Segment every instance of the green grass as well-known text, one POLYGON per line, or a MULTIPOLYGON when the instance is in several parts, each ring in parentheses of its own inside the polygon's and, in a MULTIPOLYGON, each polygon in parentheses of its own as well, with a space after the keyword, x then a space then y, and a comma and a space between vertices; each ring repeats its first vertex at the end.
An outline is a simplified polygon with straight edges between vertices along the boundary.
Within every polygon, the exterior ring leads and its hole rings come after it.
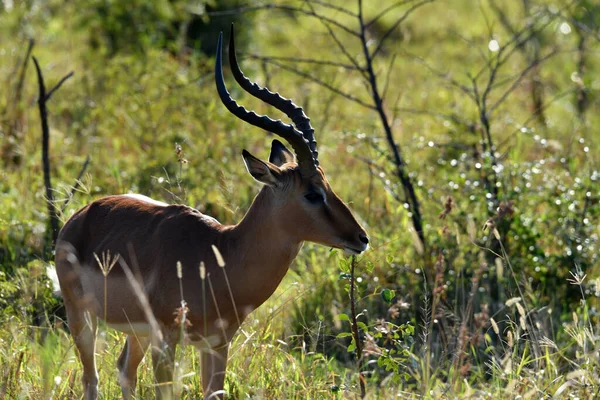
MULTIPOLYGON (((369 232, 373 248, 359 260, 357 286, 362 338, 368 346, 366 376, 368 398, 596 398, 598 390, 599 225, 598 149, 600 49, 597 24, 588 25, 585 75, 577 81, 576 27, 565 16, 552 21, 541 33, 541 53, 560 50, 539 67, 544 91, 546 124, 533 118, 528 78, 524 79, 491 116, 491 134, 499 150, 499 201, 513 210, 500 217, 488 201, 483 179, 490 171, 489 158, 483 157, 477 108, 467 96, 419 62, 417 57, 464 85, 493 56, 487 46, 492 38, 505 45, 511 37, 486 1, 450 0, 427 4, 404 21, 374 65, 382 86, 389 71, 386 110, 420 198, 428 241, 426 255, 419 254, 405 207, 389 191, 401 192, 388 159, 389 152, 377 114, 284 69, 243 57, 244 73, 302 105, 316 129, 320 160, 335 191, 351 206, 369 232), (586 87, 590 103, 582 121, 576 114, 576 90, 581 83, 586 87), (447 117, 452 114, 476 125, 473 132, 447 117), (438 218, 449 195, 454 205, 445 219, 438 218), (500 241, 491 230, 480 229, 493 217, 500 241), (396 296, 389 303, 382 293, 387 289, 396 296), (573 28, 570 34, 561 33, 562 22, 573 28), (369 167, 362 159, 372 160, 380 167, 369 167)), ((0 15, 0 163, 0 398, 81 398, 81 368, 71 339, 60 319, 60 300, 54 299, 44 272, 53 255, 44 250, 46 223, 36 82, 33 65, 28 65, 21 94, 17 93, 18 74, 29 36, 36 39, 34 51, 49 87, 72 69, 76 73, 49 101, 52 177, 59 201, 69 192, 87 155, 93 159, 76 194, 60 217, 63 222, 77 209, 102 195, 135 192, 168 202, 184 202, 228 224, 239 222, 259 188, 243 168, 241 149, 266 159, 272 137, 235 119, 219 102, 212 79, 213 57, 175 52, 148 38, 143 52, 119 52, 109 57, 102 42, 93 44, 100 22, 79 12, 85 1, 64 3, 54 0, 33 6, 24 4, 0 15), (174 149, 179 142, 189 163, 181 165, 174 149)), ((350 326, 342 315, 349 315, 347 260, 323 247, 306 244, 276 294, 245 322, 230 351, 226 388, 233 398, 356 398, 359 392, 356 353, 348 350, 350 326)), ((348 63, 322 24, 312 18, 267 9, 235 29, 248 35, 243 52, 264 56, 313 58, 348 63)), ((110 399, 120 396, 115 363, 124 341, 121 334, 100 326, 98 353, 101 398, 110 399)), ((297 64, 298 68, 362 100, 371 101, 359 73, 335 67, 297 64)), ((198 398, 200 391, 198 356, 187 346, 179 359, 177 389, 183 398, 198 398)), ((139 398, 149 398, 155 389, 149 361, 140 366, 139 398)), ((277 117, 282 116, 243 93, 228 80, 230 91, 248 108, 277 117)), ((499 82, 524 69, 526 61, 518 50, 498 73, 499 82)), ((521 1, 501 2, 514 26, 525 26, 521 1)), ((403 7, 376 23, 368 34, 378 37, 402 14, 403 7)), ((351 17, 315 4, 316 10, 356 29, 351 17)), ((359 42, 349 34, 339 33, 350 55, 360 54, 359 42)), ((391 1, 365 1, 367 18, 375 15, 391 1)), ((504 83, 490 92, 492 104, 511 85, 504 83)), ((552 2, 538 0, 536 11, 552 2)), ((276 3, 299 6, 302 2, 280 1, 276 3)), ((335 2, 354 11, 355 4, 335 2)))

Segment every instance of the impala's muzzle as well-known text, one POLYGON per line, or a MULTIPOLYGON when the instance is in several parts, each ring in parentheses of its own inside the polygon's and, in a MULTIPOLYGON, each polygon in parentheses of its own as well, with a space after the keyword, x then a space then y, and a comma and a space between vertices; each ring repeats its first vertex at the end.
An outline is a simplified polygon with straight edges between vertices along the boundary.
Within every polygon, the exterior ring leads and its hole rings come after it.
POLYGON ((353 243, 349 243, 344 246, 344 250, 347 254, 356 255, 361 254, 369 248, 369 239, 365 232, 360 232, 357 237, 357 240, 353 241, 353 243))

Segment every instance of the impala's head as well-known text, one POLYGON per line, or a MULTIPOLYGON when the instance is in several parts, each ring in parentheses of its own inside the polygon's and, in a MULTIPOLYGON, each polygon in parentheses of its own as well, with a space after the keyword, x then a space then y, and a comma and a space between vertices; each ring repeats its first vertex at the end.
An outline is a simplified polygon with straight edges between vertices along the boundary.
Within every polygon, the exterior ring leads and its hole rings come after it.
POLYGON ((349 209, 331 188, 319 163, 314 134, 310 121, 301 108, 291 101, 252 82, 244 76, 237 62, 235 53, 234 34, 232 25, 229 49, 230 67, 236 80, 244 90, 286 114, 293 121, 293 125, 284 124, 281 120, 275 121, 266 116, 261 116, 247 110, 232 98, 226 88, 223 77, 222 62, 222 34, 219 38, 217 49, 215 76, 218 93, 225 106, 237 117, 253 125, 276 134, 286 140, 294 150, 295 156, 280 141, 274 140, 268 162, 262 161, 244 150, 243 156, 247 169, 255 179, 267 185, 274 202, 274 206, 284 223, 289 222, 298 239, 310 241, 345 250, 356 255, 367 249, 369 241, 365 231, 356 220, 349 209))
POLYGON ((267 186, 265 195, 270 198, 272 210, 279 218, 283 227, 300 241, 309 241, 341 249, 353 254, 359 254, 367 249, 369 241, 366 233, 343 201, 338 197, 329 184, 321 167, 316 167, 314 175, 310 176, 303 175, 294 155, 280 142, 274 139, 268 163, 263 161, 244 150, 242 154, 247 168, 252 177, 267 186))

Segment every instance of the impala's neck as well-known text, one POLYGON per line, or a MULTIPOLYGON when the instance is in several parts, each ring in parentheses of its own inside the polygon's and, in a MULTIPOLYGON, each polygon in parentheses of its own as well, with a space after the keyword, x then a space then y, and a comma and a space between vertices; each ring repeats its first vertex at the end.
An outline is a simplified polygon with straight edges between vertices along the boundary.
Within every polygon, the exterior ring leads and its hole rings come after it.
POLYGON ((231 228, 227 235, 236 249, 231 248, 228 256, 235 265, 231 273, 243 275, 245 279, 241 281, 243 285, 239 289, 244 301, 257 307, 270 297, 285 275, 291 263, 300 250, 302 243, 294 234, 282 215, 278 212, 275 195, 270 187, 264 187, 256 197, 247 213, 239 224, 231 228))

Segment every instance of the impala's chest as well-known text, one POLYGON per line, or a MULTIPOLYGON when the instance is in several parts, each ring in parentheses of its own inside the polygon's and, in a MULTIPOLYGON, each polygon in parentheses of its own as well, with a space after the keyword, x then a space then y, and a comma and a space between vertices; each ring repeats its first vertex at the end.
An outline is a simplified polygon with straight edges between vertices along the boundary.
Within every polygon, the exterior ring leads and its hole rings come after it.
MULTIPOLYGON (((257 252, 258 256, 255 255, 244 258, 240 261, 241 268, 237 276, 234 277, 236 281, 235 288, 236 296, 239 300, 240 305, 246 310, 252 310, 258 307, 268 300, 276 290, 302 246, 302 243, 300 243, 274 248, 266 247, 257 252)), ((237 272, 234 268, 232 274, 237 272)))

